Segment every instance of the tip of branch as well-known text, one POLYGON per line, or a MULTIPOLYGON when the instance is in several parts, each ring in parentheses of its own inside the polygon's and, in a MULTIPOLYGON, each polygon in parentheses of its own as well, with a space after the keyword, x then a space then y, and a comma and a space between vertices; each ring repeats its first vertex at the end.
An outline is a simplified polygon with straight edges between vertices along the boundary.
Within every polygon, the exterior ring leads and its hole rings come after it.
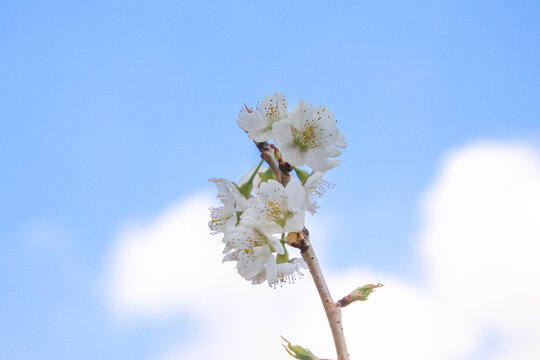
POLYGON ((343 307, 347 306, 351 303, 357 301, 366 301, 371 293, 377 288, 385 286, 378 282, 376 285, 372 284, 368 284, 363 286, 356 289, 348 295, 336 302, 336 306, 343 307))

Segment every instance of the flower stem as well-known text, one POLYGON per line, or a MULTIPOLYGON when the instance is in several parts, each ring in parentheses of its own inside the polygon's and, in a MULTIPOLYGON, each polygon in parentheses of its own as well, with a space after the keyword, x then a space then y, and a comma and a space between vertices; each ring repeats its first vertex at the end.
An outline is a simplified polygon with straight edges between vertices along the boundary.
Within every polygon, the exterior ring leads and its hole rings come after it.
POLYGON ((285 244, 285 233, 283 233, 280 240, 284 253, 283 255, 278 255, 277 257, 277 261, 278 265, 280 263, 289 262, 289 254, 285 244))
POLYGON ((309 237, 309 232, 305 227, 302 232, 304 237, 303 243, 300 249, 301 250, 301 254, 309 269, 320 297, 332 332, 338 360, 349 360, 349 356, 346 345, 342 323, 341 308, 335 304, 332 298, 316 256, 309 237))
MULTIPOLYGON (((337 354, 337 360, 349 360, 349 355, 347 349, 342 325, 341 308, 333 301, 315 253, 310 241, 309 232, 305 227, 302 232, 303 238, 298 244, 302 256, 309 269, 322 302, 331 330, 337 354)), ((272 169, 276 178, 285 187, 290 179, 289 173, 282 171, 274 157, 274 151, 267 142, 256 144, 261 153, 261 157, 272 169)), ((284 242, 284 238, 282 238, 282 243, 284 242)))
POLYGON ((261 160, 256 168, 250 177, 248 181, 249 182, 253 182, 254 179, 260 168, 264 162, 264 160, 261 160))

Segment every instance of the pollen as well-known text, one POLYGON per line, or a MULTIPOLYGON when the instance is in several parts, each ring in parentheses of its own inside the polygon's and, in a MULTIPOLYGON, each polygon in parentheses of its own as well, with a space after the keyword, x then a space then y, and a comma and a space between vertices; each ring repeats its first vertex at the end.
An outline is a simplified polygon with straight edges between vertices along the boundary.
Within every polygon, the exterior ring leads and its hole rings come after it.
POLYGON ((272 119, 272 122, 279 120, 277 111, 276 106, 272 105, 269 105, 267 109, 265 114, 267 118, 272 119))
POLYGON ((281 218, 282 212, 280 209, 279 203, 270 200, 270 201, 267 202, 266 211, 267 218, 273 221, 277 221, 281 218))
POLYGON ((316 130, 318 130, 314 125, 310 125, 297 132, 293 141, 303 149, 311 148, 319 145, 317 140, 317 134, 316 130))

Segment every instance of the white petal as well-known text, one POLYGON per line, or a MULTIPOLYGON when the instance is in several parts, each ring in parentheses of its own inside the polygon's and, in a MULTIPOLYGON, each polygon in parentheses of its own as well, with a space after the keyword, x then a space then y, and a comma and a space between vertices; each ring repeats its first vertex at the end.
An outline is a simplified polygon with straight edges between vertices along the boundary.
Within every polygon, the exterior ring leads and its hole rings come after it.
POLYGON ((340 155, 341 155, 342 151, 338 149, 333 147, 334 146, 327 146, 325 149, 328 156, 332 158, 336 157, 340 155))
POLYGON ((305 189, 307 190, 311 190, 319 180, 320 180, 325 176, 327 172, 326 171, 322 172, 321 172, 315 171, 317 172, 312 173, 306 181, 305 185, 305 189))
MULTIPOLYGON (((336 139, 337 139, 339 129, 338 131, 336 124, 334 113, 329 110, 327 106, 319 106, 313 110, 312 119, 316 121, 317 126, 321 127, 325 132, 330 133, 335 133, 336 139)), ((334 139, 332 142, 336 141, 334 139)))
MULTIPOLYGON (((313 111, 307 111, 305 107, 305 104, 301 98, 297 104, 296 104, 288 118, 291 123, 295 128, 300 129, 305 117, 310 116, 312 112, 313 111)), ((312 104, 306 103, 308 106, 312 104)))
POLYGON ((261 184, 260 189, 260 195, 263 201, 272 201, 281 203, 284 195, 285 190, 283 186, 276 180, 271 179, 266 182, 261 184))
POLYGON ((225 247, 222 253, 222 254, 226 254, 230 252, 230 251, 234 249, 233 248, 231 244, 232 243, 226 242, 225 247))
POLYGON ((286 254, 285 253, 285 251, 283 246, 279 241, 276 245, 275 243, 274 249, 275 249, 277 254, 282 255, 286 254))
POLYGON ((307 151, 302 150, 299 146, 293 145, 289 146, 283 146, 279 148, 281 152, 284 160, 288 163, 296 167, 303 166, 306 162, 307 151))
POLYGON ((264 117, 261 112, 256 110, 249 113, 245 111, 240 113, 237 122, 240 127, 247 132, 248 135, 252 140, 260 142, 265 141, 270 139, 271 135, 271 124, 264 117))
POLYGON ((266 267, 266 271, 267 279, 269 284, 273 284, 275 281, 277 277, 277 268, 275 258, 274 259, 273 255, 271 260, 267 262, 266 267))
POLYGON ((287 197, 287 201, 289 210, 295 210, 301 208, 304 201, 305 195, 305 191, 299 181, 292 177, 285 190, 287 197))
POLYGON ((256 276, 255 276, 251 283, 253 285, 257 285, 263 283, 265 280, 266 282, 266 273, 264 269, 256 276))
POLYGON ((247 279, 251 279, 257 275, 258 274, 259 274, 262 269, 264 264, 258 259, 256 260, 248 263, 246 268, 243 270, 241 275, 245 277, 247 279))
POLYGON ((237 123, 241 128, 247 132, 260 128, 263 128, 267 126, 267 124, 260 111, 254 111, 251 113, 244 111, 238 115, 237 123))
POLYGON ((339 131, 337 140, 336 141, 334 144, 334 146, 336 146, 340 148, 346 148, 348 144, 346 139, 345 138, 344 134, 341 131, 337 130, 339 131))
POLYGON ((255 129, 249 132, 248 133, 249 138, 257 142, 263 142, 271 139, 272 135, 272 130, 267 127, 263 128, 255 129))
POLYGON ((293 126, 292 122, 288 119, 284 119, 274 124, 272 130, 272 136, 277 146, 280 147, 284 146, 288 144, 293 144, 293 131, 292 133, 293 126))
POLYGON ((313 112, 315 109, 314 104, 300 101, 295 109, 291 114, 290 118, 294 125, 299 130, 305 126, 313 122, 313 112))
POLYGON ((306 164, 316 171, 326 171, 331 169, 336 166, 336 162, 329 159, 324 148, 314 148, 309 150, 306 159, 306 164))
POLYGON ((231 261, 235 261, 237 256, 237 252, 233 252, 224 256, 223 260, 221 261, 224 262, 231 261))
POLYGON ((298 210, 293 216, 288 219, 286 224, 285 225, 285 231, 288 232, 297 232, 302 231, 305 225, 305 212, 302 210, 298 210))

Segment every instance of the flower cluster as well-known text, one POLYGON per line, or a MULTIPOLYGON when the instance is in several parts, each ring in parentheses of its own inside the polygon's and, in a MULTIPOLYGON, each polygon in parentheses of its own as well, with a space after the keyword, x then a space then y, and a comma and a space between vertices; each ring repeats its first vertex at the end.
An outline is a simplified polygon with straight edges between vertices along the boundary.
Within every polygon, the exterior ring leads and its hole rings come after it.
POLYGON ((281 184, 271 168, 262 168, 263 160, 237 183, 221 178, 210 179, 216 186, 221 206, 211 209, 211 219, 208 225, 214 234, 223 233, 224 253, 224 261, 236 261, 236 267, 240 275, 254 284, 260 284, 266 281, 271 285, 294 282, 297 274, 302 275, 299 269, 307 267, 301 258, 290 259, 287 248, 286 233, 295 233, 303 231, 306 210, 314 214, 318 207, 317 201, 332 184, 322 179, 327 171, 339 165, 339 160, 335 159, 347 145, 345 137, 337 127, 334 114, 325 106, 316 107, 310 103, 299 102, 289 114, 287 100, 283 94, 277 92, 264 98, 261 105, 256 108, 245 107, 239 114, 237 123, 247 134, 250 138, 258 144, 273 140, 271 155, 276 162, 294 170, 297 177, 291 177, 287 183, 281 184), (310 173, 298 167, 308 165, 314 171, 310 173))

